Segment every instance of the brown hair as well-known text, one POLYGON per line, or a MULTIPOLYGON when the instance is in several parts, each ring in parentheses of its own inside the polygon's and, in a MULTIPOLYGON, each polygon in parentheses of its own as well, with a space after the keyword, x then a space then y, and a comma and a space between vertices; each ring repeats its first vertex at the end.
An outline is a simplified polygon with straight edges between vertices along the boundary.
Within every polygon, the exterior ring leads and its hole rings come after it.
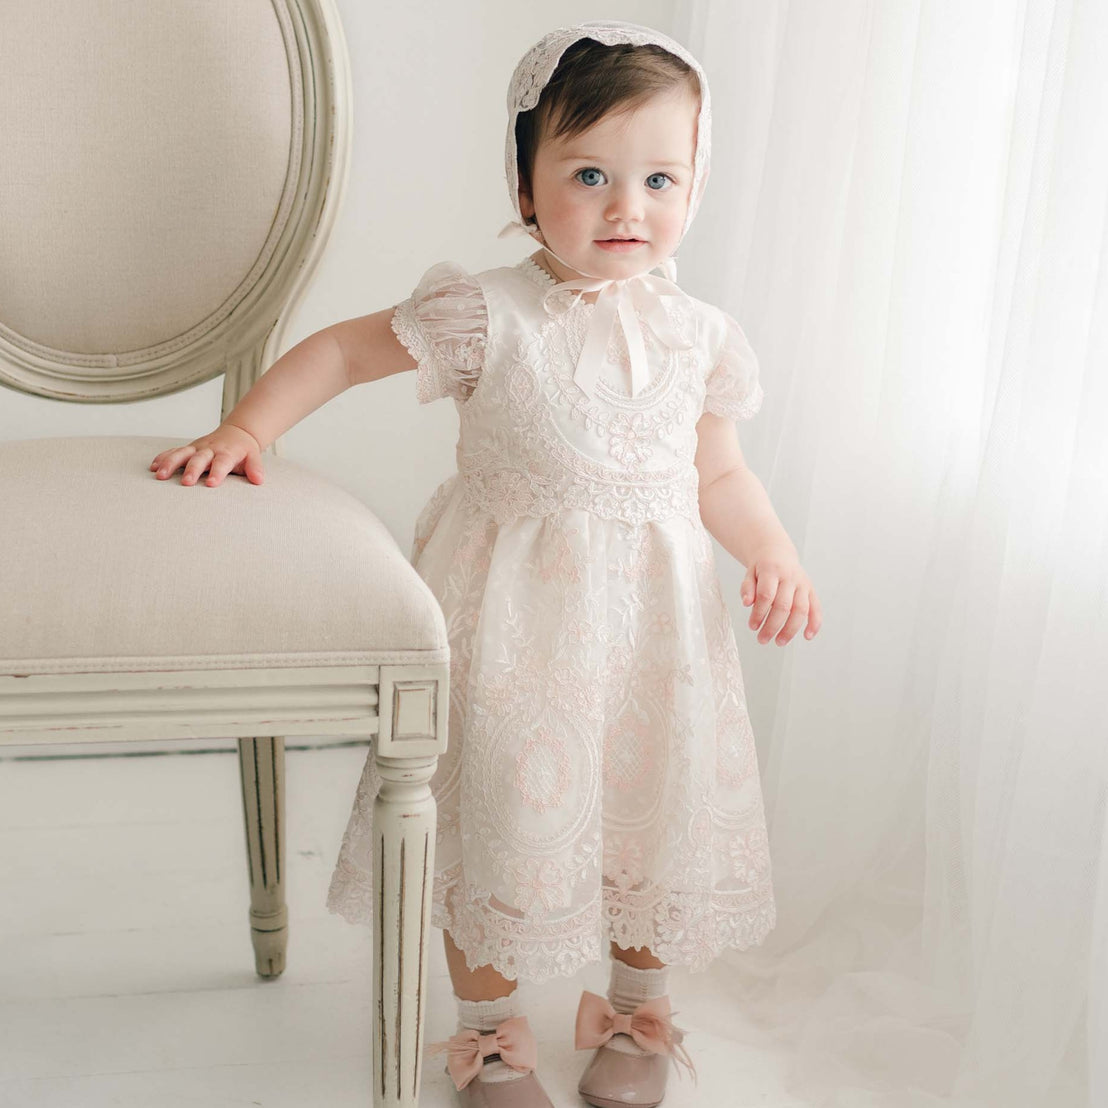
POLYGON ((573 137, 584 132, 614 109, 632 110, 657 93, 685 84, 694 95, 700 95, 699 81, 693 69, 680 58, 659 46, 621 44, 606 46, 593 39, 585 38, 577 41, 565 51, 534 108, 517 115, 515 126, 518 179, 524 192, 531 194, 531 173, 539 141, 549 132, 549 138, 573 137))

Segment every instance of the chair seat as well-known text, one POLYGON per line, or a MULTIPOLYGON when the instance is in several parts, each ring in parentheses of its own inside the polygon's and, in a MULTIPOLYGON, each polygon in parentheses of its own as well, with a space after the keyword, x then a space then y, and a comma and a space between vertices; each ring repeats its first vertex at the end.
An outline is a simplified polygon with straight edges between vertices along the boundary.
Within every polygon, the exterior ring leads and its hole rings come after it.
POLYGON ((256 486, 240 475, 230 475, 217 487, 180 485, 180 474, 160 482, 148 468, 154 455, 182 441, 157 437, 99 437, 37 439, 0 443, 0 673, 164 668, 166 659, 192 659, 197 666, 329 665, 411 660, 417 651, 446 658, 447 638, 441 607, 383 524, 354 496, 290 460, 265 455, 265 483, 256 486))

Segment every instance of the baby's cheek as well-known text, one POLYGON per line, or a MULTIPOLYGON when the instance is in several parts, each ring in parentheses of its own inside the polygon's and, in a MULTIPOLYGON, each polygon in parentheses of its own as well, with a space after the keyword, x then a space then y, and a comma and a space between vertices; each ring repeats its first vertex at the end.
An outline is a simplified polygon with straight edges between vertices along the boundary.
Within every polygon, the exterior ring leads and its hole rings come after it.
POLYGON ((684 223, 685 211, 685 206, 675 206, 673 210, 667 212, 663 223, 665 239, 671 249, 679 242, 684 223))
POLYGON ((540 223, 550 235, 557 239, 564 239, 568 237, 576 237, 580 234, 581 218, 581 213, 570 203, 555 200, 539 210, 540 223))

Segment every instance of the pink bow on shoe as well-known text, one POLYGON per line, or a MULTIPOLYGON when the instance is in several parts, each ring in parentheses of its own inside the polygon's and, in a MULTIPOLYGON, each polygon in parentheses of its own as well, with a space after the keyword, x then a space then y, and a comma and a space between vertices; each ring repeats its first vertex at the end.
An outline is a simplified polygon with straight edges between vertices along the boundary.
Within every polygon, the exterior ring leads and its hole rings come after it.
POLYGON ((524 1073, 532 1071, 537 1063, 537 1043, 525 1016, 517 1016, 506 1020, 490 1033, 483 1033, 473 1029, 466 1029, 447 1039, 427 1046, 426 1053, 434 1054, 444 1050, 448 1051, 447 1067, 458 1091, 466 1086, 480 1071, 487 1056, 497 1053, 506 1064, 524 1073))
POLYGON ((607 998, 586 990, 582 994, 576 1018, 575 1049, 603 1046, 616 1033, 628 1034, 640 1047, 655 1053, 669 1053, 675 1064, 679 1062, 687 1067, 696 1083, 695 1068, 686 1050, 681 1045, 685 1032, 672 1023, 668 996, 658 997, 640 1004, 631 1014, 617 1012, 607 998))

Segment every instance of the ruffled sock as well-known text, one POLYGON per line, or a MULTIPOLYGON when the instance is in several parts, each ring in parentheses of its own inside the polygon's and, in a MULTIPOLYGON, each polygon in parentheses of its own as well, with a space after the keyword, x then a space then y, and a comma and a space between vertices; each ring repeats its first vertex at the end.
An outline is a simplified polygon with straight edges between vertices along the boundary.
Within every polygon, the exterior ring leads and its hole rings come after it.
MULTIPOLYGON (((473 1029, 483 1033, 493 1032, 504 1020, 522 1015, 517 988, 505 996, 491 1000, 471 1001, 455 996, 458 1010, 458 1031, 473 1029)), ((527 1076, 498 1058, 485 1061, 479 1079, 484 1083, 494 1083, 514 1080, 527 1076)))
MULTIPOLYGON (((608 999, 617 1012, 631 1014, 642 1002, 668 994, 669 966, 639 969, 612 958, 608 999)), ((616 1032, 608 1041, 607 1047, 622 1053, 640 1056, 650 1052, 638 1045, 630 1035, 616 1032)))

